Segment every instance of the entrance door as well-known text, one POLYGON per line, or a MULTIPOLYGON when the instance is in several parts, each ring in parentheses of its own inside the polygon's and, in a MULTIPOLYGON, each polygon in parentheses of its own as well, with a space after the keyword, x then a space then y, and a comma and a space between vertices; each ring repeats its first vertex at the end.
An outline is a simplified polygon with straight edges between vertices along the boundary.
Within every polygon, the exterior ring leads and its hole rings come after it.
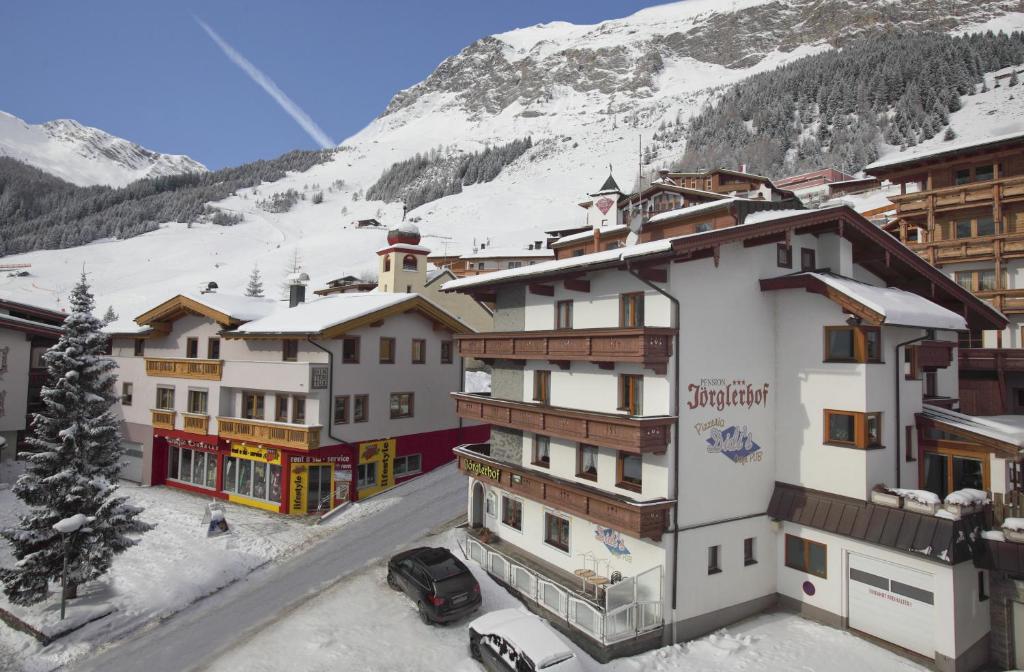
POLYGON ((484 489, 482 483, 475 482, 472 489, 472 504, 470 525, 474 528, 478 528, 484 525, 484 489))
POLYGON ((848 583, 849 605, 849 627, 931 658, 935 656, 934 605, 934 579, 932 575, 901 565, 850 553, 848 583))
POLYGON ((1024 604, 1017 602, 1013 602, 1013 630, 1015 657, 1015 667, 1019 669, 1024 669, 1024 604))
POLYGON ((308 474, 306 498, 306 508, 307 512, 325 511, 330 508, 331 488, 331 475, 332 467, 328 465, 310 465, 308 469, 308 474))

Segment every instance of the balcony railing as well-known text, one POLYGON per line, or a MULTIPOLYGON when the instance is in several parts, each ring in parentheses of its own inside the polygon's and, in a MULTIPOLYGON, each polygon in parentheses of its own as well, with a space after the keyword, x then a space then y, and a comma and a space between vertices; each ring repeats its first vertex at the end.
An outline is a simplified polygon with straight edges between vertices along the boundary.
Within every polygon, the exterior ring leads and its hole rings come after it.
POLYGON ((1003 289, 999 290, 991 290, 979 291, 974 294, 980 298, 989 301, 998 311, 1011 313, 1024 312, 1024 289, 1003 289))
POLYGON ((154 428, 173 430, 175 429, 175 424, 176 412, 171 410, 151 409, 152 417, 151 423, 154 428))
POLYGON ((1024 371, 1024 349, 965 348, 960 348, 958 352, 959 371, 1024 371))
POLYGON ((278 423, 229 417, 218 417, 218 435, 223 438, 244 441, 262 442, 279 446, 307 450, 318 448, 320 444, 320 426, 295 425, 286 423, 278 423))
POLYGON ((483 359, 613 362, 637 363, 663 374, 672 352, 672 338, 677 330, 670 328, 634 328, 588 329, 515 332, 497 332, 457 335, 460 356, 483 359))
POLYGON ((1024 196, 1024 175, 997 179, 898 195, 892 195, 888 198, 897 205, 899 215, 926 214, 930 207, 936 210, 982 206, 995 200, 995 186, 1001 187, 1001 199, 1015 199, 1024 196))
POLYGON ((204 414, 182 413, 184 431, 205 436, 209 434, 209 416, 204 414))
POLYGON ((146 374, 151 376, 206 380, 221 380, 223 369, 223 360, 164 358, 145 358, 146 374))
POLYGON ((674 416, 641 417, 576 410, 530 403, 496 399, 477 394, 455 393, 457 415, 461 417, 497 425, 616 449, 631 453, 665 453, 670 437, 670 427, 675 420, 674 416))

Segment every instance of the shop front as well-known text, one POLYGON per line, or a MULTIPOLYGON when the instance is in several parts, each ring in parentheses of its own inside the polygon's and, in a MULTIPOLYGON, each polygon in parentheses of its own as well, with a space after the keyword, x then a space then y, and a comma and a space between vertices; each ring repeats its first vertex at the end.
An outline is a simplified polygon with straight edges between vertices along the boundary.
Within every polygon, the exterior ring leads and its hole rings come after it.
POLYGON ((354 498, 353 481, 353 464, 354 450, 347 446, 335 446, 307 453, 288 452, 289 485, 288 514, 322 514, 354 498))
POLYGON ((223 474, 222 489, 229 501, 236 503, 276 512, 283 512, 282 501, 282 450, 274 447, 257 446, 241 442, 232 442, 227 454, 223 460, 223 474))
POLYGON ((152 485, 162 484, 200 494, 224 499, 228 498, 221 491, 220 477, 222 460, 227 448, 228 443, 215 436, 204 436, 169 430, 153 433, 152 485))

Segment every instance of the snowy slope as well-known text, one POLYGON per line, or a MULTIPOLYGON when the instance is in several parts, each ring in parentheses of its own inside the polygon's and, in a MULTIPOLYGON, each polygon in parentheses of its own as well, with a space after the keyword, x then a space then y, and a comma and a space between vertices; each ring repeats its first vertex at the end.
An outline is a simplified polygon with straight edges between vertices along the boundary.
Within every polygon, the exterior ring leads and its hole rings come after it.
POLYGON ((36 125, 29 124, 10 114, 0 110, 0 155, 15 158, 77 185, 84 186, 99 185, 122 186, 140 178, 207 170, 203 165, 186 156, 161 154, 95 128, 82 125, 73 120, 63 119, 36 125))
MULTIPOLYGON (((847 3, 840 0, 733 1, 689 0, 645 10, 626 18, 590 26, 554 22, 481 39, 441 64, 425 81, 397 94, 382 115, 344 143, 334 160, 277 182, 242 191, 215 206, 245 215, 245 223, 229 228, 171 222, 158 231, 128 240, 100 242, 69 250, 38 252, 4 258, 5 263, 32 263, 30 277, 0 277, 0 294, 59 306, 84 262, 91 276, 101 311, 111 303, 123 318, 137 316, 156 300, 176 291, 190 291, 214 279, 224 292, 241 292, 254 263, 261 269, 268 291, 274 295, 296 250, 316 287, 335 277, 372 270, 385 239, 382 231, 352 228, 353 220, 374 217, 389 225, 401 220, 401 205, 367 201, 361 197, 389 165, 439 146, 448 151, 470 151, 530 135, 535 146, 491 182, 465 187, 462 193, 426 204, 410 212, 424 234, 423 244, 438 252, 470 248, 475 240, 489 239, 495 247, 523 247, 547 229, 581 224, 585 212, 574 204, 604 181, 610 164, 621 187, 629 191, 637 181, 638 143, 648 141, 661 124, 687 119, 720 89, 751 75, 833 46, 823 38, 861 31, 866 24, 897 20, 947 30, 965 30, 972 22, 996 29, 1020 25, 1020 15, 1005 14, 1018 0, 950 0, 948 16, 936 13, 936 3, 925 1, 847 3), (270 214, 258 208, 255 202, 291 188, 307 194, 290 213, 270 214), (315 206, 308 196, 323 189, 325 202, 315 206)), ((664 145, 655 164, 681 153, 683 139, 664 145)))

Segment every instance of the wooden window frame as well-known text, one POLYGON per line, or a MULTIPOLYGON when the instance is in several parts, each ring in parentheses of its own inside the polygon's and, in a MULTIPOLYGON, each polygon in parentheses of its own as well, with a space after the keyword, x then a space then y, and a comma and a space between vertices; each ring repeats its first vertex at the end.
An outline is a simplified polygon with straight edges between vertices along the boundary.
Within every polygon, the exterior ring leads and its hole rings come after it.
POLYGON ((882 412, 860 412, 831 409, 823 409, 823 441, 824 445, 862 449, 883 449, 884 445, 881 440, 884 433, 883 416, 882 412), (830 427, 832 416, 847 416, 852 418, 854 435, 853 440, 849 441, 830 438, 830 427), (877 417, 878 431, 880 442, 876 444, 868 444, 867 421, 869 417, 877 417))
POLYGON ((812 248, 801 247, 801 272, 813 272, 816 268, 816 250, 812 248), (808 258, 810 263, 807 262, 808 258))
POLYGON ((187 412, 196 415, 208 415, 209 407, 209 394, 207 389, 189 388, 187 391, 186 406, 187 412), (203 410, 196 410, 193 406, 194 395, 198 396, 199 394, 203 395, 203 410))
POLYGON ((827 580, 828 576, 828 549, 827 544, 813 541, 794 535, 786 534, 784 542, 784 563, 786 567, 814 576, 827 580), (821 547, 824 551, 825 562, 824 567, 821 573, 812 570, 810 564, 810 550, 812 546, 816 546, 821 547), (796 564, 790 557, 788 540, 791 538, 797 540, 802 543, 802 556, 800 559, 800 564, 796 564))
POLYGON ((542 369, 533 371, 533 401, 546 405, 550 404, 551 392, 551 371, 542 369))
POLYGON ((176 399, 175 388, 170 386, 158 386, 156 392, 156 408, 159 410, 173 411, 175 408, 176 399), (162 405, 163 402, 162 395, 169 392, 170 397, 170 401, 169 405, 162 405))
POLYGON ((512 497, 506 494, 501 494, 500 518, 501 524, 519 532, 523 531, 523 505, 522 500, 512 497), (514 516, 506 517, 507 509, 507 503, 514 504, 518 510, 518 517, 514 516))
POLYGON ((567 299, 554 302, 555 312, 555 320, 554 325, 556 330, 569 330, 573 328, 573 299, 567 299))
POLYGON ((199 351, 199 339, 196 337, 186 337, 186 358, 191 359, 198 359, 199 351))
POLYGON ((640 416, 643 412, 643 388, 644 376, 637 374, 619 374, 618 397, 618 410, 627 412, 631 416, 640 416))
MULTIPOLYGON (((570 552, 571 529, 571 523, 568 517, 556 514, 548 510, 544 510, 544 543, 553 548, 567 554, 570 552), (549 533, 550 532, 549 519, 557 521, 559 525, 564 523, 565 539, 564 547, 561 543, 559 539, 552 540, 549 533)), ((559 528, 559 536, 561 536, 561 528, 559 528)))
POLYGON ((427 343, 426 339, 412 339, 411 344, 411 364, 425 364, 427 356, 427 343), (419 344, 419 356, 417 359, 417 344, 419 344))
POLYGON ((598 481, 599 469, 598 463, 600 453, 599 449, 596 445, 581 443, 577 445, 576 458, 576 477, 594 482, 598 481), (590 474, 583 471, 583 457, 585 449, 593 449, 595 453, 594 467, 596 473, 590 474))
POLYGON ((242 416, 245 419, 260 420, 265 420, 266 405, 265 407, 265 396, 262 392, 246 391, 242 391, 242 416), (255 403, 251 411, 247 402, 248 399, 259 400, 259 407, 260 413, 257 417, 255 413, 255 403))
POLYGON ((133 401, 133 382, 126 382, 122 381, 122 387, 121 402, 122 406, 131 406, 133 401))
POLYGON ((630 292, 620 294, 619 307, 619 325, 623 328, 640 328, 644 326, 645 315, 644 314, 645 292, 630 292))
POLYGON ((417 474, 422 473, 422 453, 416 453, 395 457, 393 465, 393 473, 395 477, 404 477, 417 474), (409 463, 415 457, 418 466, 414 469, 409 469, 409 463), (400 469, 399 464, 406 465, 400 469))
POLYGON ((369 418, 369 394, 360 394, 358 395, 353 395, 352 397, 351 418, 353 423, 367 422, 369 418), (362 413, 357 416, 356 409, 357 402, 361 403, 362 413))
POLYGON ((713 575, 722 573, 721 560, 721 545, 713 545, 708 547, 707 548, 707 575, 713 575))
POLYGON ((618 451, 616 458, 616 487, 639 493, 642 492, 643 477, 642 479, 643 460, 641 455, 622 451, 618 451), (638 483, 632 480, 626 480, 624 472, 624 464, 627 459, 639 459, 641 466, 641 477, 638 483))
POLYGON ((756 537, 744 538, 743 553, 744 551, 744 566, 749 566, 758 564, 757 555, 757 550, 756 537))
POLYGON ((823 328, 823 363, 859 363, 884 364, 882 354, 883 350, 881 328, 872 326, 864 326, 830 325, 823 328), (852 333, 853 347, 853 358, 833 357, 830 351, 831 334, 840 331, 848 331, 852 333), (869 353, 868 340, 868 333, 877 335, 878 345, 876 355, 873 359, 869 353))
MULTIPOLYGON (((922 455, 935 454, 945 457, 947 461, 946 476, 946 488, 949 493, 955 490, 953 480, 953 458, 958 458, 974 460, 981 464, 983 490, 990 491, 992 487, 990 461, 988 456, 968 447, 972 445, 947 440, 921 439, 919 448, 922 455)), ((923 488, 925 481, 925 468, 926 460, 922 458, 919 462, 919 482, 923 488)))
POLYGON ((440 364, 449 364, 453 363, 454 342, 450 340, 442 340, 440 343, 440 364))
POLYGON ((207 338, 207 359, 214 360, 220 359, 220 338, 215 337, 207 338))
POLYGON ((133 345, 133 353, 135 357, 145 357, 145 339, 141 338, 135 338, 133 345))
POLYGON ((306 424, 306 397, 302 395, 292 395, 290 415, 292 424, 306 424), (296 412, 300 407, 302 409, 301 418, 296 412))
POLYGON ((781 268, 792 269, 793 267, 793 251, 792 246, 785 243, 778 243, 776 250, 776 259, 777 267, 781 268))
POLYGON ((390 419, 401 419, 414 417, 414 392, 394 392, 390 394, 389 402, 390 419), (408 398, 408 414, 398 414, 394 411, 392 402, 396 396, 402 396, 407 394, 408 398))
POLYGON ((531 464, 542 468, 549 469, 550 467, 550 436, 535 434, 533 438, 532 449, 531 464), (547 453, 546 460, 541 458, 539 455, 538 448, 542 439, 547 447, 547 453))
POLYGON ((336 395, 333 397, 332 412, 332 424, 348 424, 349 420, 349 395, 336 395), (341 407, 340 420, 339 417, 339 401, 341 407))
POLYGON ((341 355, 340 359, 342 364, 359 364, 360 360, 361 340, 359 336, 346 336, 341 339, 341 355), (346 358, 345 352, 346 344, 353 343, 354 353, 354 357, 350 358, 346 358))
POLYGON ((287 362, 298 362, 298 356, 299 344, 297 340, 291 339, 282 339, 282 361, 287 362))
POLYGON ((275 395, 274 410, 274 422, 287 423, 289 416, 289 399, 287 395, 277 394, 279 395, 275 395))
POLYGON ((395 364, 396 341, 395 337, 380 337, 379 344, 379 364, 395 364), (385 356, 385 343, 387 343, 389 349, 387 358, 385 356))

